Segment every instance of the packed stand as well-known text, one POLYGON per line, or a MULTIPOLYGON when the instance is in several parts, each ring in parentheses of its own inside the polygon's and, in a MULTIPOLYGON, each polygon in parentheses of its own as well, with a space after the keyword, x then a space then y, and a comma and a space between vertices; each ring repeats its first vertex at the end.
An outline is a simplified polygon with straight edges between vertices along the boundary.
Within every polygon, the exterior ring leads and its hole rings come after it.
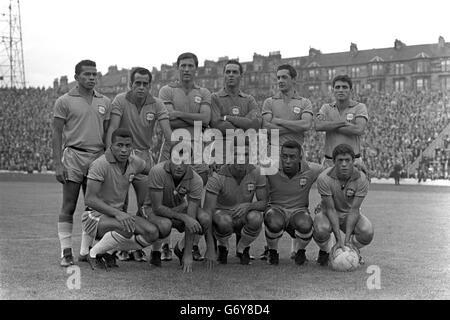
MULTIPOLYGON (((370 117, 366 133, 362 139, 362 155, 373 176, 380 178, 388 178, 392 173, 396 165, 402 167, 402 176, 406 177, 408 167, 450 122, 450 94, 441 92, 366 92, 354 97, 367 105, 370 117)), ((1 121, 0 150, 0 170, 38 171, 53 170, 52 159, 52 110, 58 94, 52 89, 29 88, 25 89, 10 89, 0 88, 1 121)), ((409 172, 409 176, 424 175, 424 178, 449 178, 448 169, 450 158, 450 137, 446 136, 432 158, 423 158, 417 172, 409 172)), ((307 159, 319 163, 323 157, 324 133, 312 130, 307 133, 304 146, 307 159)), ((314 94, 309 96, 314 108, 314 112, 318 112, 322 104, 332 102, 333 98, 329 95, 314 94)), ((156 135, 154 143, 153 158, 157 160, 161 143, 160 135, 156 135)), ((261 105, 265 97, 258 97, 257 102, 261 105)))
POLYGON ((52 159, 52 112, 56 97, 54 91, 50 89, 33 88, 19 89, 12 89, 0 88, 0 109, 1 129, 0 140, 0 170, 22 171, 33 172, 33 170, 42 171, 49 170, 53 170, 52 159))

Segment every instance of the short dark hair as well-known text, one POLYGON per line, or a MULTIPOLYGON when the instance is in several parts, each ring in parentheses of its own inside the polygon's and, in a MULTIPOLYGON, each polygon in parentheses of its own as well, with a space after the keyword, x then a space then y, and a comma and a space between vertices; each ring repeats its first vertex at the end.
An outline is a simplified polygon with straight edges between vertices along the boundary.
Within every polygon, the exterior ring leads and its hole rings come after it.
POLYGON ((111 143, 114 143, 116 138, 116 137, 129 138, 133 141, 133 139, 131 131, 125 128, 117 128, 117 129, 113 131, 111 138, 111 143))
POLYGON ((339 75, 335 77, 334 78, 332 81, 332 87, 334 88, 335 83, 338 81, 340 81, 345 82, 349 84, 350 89, 352 89, 352 82, 351 78, 347 75, 339 75))
POLYGON ((301 156, 302 158, 303 152, 301 145, 296 141, 292 140, 287 140, 289 141, 284 142, 282 146, 282 150, 283 148, 296 149, 299 151, 300 158, 301 156))
POLYGON ((242 76, 243 72, 243 68, 241 64, 240 65, 239 61, 232 59, 233 60, 228 60, 224 66, 223 70, 225 73, 225 70, 226 66, 230 64, 234 64, 239 66, 240 73, 242 76))
POLYGON ((185 52, 178 56, 177 61, 177 67, 178 69, 181 60, 186 59, 193 59, 195 64, 196 68, 198 68, 198 59, 196 55, 190 52, 185 52))
POLYGON ((332 155, 333 161, 335 160, 338 155, 347 154, 351 155, 352 159, 355 159, 355 154, 353 149, 350 145, 346 144, 340 144, 334 148, 333 151, 332 155))
POLYGON ((151 83, 152 79, 152 75, 150 71, 148 69, 141 67, 136 67, 131 71, 130 78, 130 87, 133 83, 135 78, 136 73, 144 75, 149 75, 149 83, 151 83))
POLYGON ((82 72, 82 68, 83 66, 96 67, 96 63, 94 61, 90 60, 83 60, 76 64, 75 69, 75 74, 78 75, 82 72))
POLYGON ((297 72, 294 67, 289 64, 285 64, 278 66, 277 71, 277 72, 281 70, 288 70, 290 75, 292 79, 295 79, 297 76, 297 72))

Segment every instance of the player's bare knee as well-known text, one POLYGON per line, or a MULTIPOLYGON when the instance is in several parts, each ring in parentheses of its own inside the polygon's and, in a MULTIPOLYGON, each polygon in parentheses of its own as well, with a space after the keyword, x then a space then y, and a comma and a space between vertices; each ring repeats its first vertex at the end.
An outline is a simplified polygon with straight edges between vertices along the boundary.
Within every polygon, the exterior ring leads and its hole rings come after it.
POLYGON ((284 228, 284 220, 282 216, 277 212, 272 209, 269 209, 266 213, 264 219, 264 224, 269 231, 273 233, 277 233, 282 231, 284 228))
POLYGON ((355 236, 357 241, 364 245, 367 245, 371 243, 373 239, 374 235, 374 231, 372 225, 370 224, 368 224, 358 230, 357 234, 355 236))
POLYGON ((292 216, 294 228, 300 232, 301 233, 305 234, 311 232, 311 231, 313 227, 313 222, 310 216, 306 212, 296 213, 293 217, 292 216))
POLYGON ((159 239, 160 235, 159 234, 159 230, 155 225, 151 224, 147 224, 144 228, 144 232, 143 232, 142 236, 147 243, 152 243, 159 239))
POLYGON ((233 231, 233 226, 232 219, 231 217, 227 215, 222 215, 224 216, 219 217, 216 219, 214 219, 214 228, 218 234, 227 235, 232 233, 233 231))
POLYGON ((278 233, 284 230, 284 223, 280 223, 276 221, 266 222, 265 220, 265 226, 270 232, 274 233, 278 233))
POLYGON ((251 230, 260 230, 263 222, 262 213, 258 211, 249 211, 246 217, 246 227, 251 230))
POLYGON ((212 223, 212 221, 211 217, 207 212, 200 208, 197 214, 197 219, 203 228, 206 229, 210 227, 212 223))
POLYGON ((314 224, 313 237, 315 241, 321 242, 325 241, 329 238, 332 231, 330 226, 326 224, 314 224))
POLYGON ((170 219, 160 219, 156 224, 159 236, 160 239, 165 238, 169 236, 171 232, 172 227, 172 223, 170 219))

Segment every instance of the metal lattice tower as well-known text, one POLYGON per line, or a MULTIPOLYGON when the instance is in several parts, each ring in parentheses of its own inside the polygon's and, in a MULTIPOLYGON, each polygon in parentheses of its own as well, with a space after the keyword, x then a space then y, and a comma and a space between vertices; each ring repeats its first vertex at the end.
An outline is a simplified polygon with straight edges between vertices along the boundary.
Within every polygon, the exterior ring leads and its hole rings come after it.
POLYGON ((24 61, 21 23, 20 6, 19 0, 14 1, 12 0, 1 0, 0 5, 0 83, 0 87, 11 87, 22 88, 26 86, 24 61))

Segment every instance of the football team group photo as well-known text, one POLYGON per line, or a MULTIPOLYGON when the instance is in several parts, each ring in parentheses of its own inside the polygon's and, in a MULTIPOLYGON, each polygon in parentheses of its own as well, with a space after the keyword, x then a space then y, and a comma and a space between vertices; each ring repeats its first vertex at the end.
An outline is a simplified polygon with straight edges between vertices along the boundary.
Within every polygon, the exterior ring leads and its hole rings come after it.
MULTIPOLYGON (((450 44, 440 35, 434 43, 409 45, 396 38, 388 48, 360 49, 353 41, 346 52, 325 53, 310 46, 309 55, 285 59, 277 50, 266 56, 255 53, 251 62, 225 56, 215 61, 198 59, 203 56, 199 30, 178 30, 196 35, 190 46, 180 45, 177 52, 152 43, 152 50, 164 52, 172 64, 162 64, 160 69, 134 61, 132 51, 128 58, 129 70, 112 65, 104 72, 105 63, 94 50, 71 59, 70 74, 54 79, 53 88, 26 86, 24 69, 12 63, 0 75, 1 134, 0 159, 0 299, 260 300, 339 299, 449 299, 449 288, 450 126, 450 44)), ((144 44, 124 38, 110 47, 127 45, 131 51, 145 50, 144 44)), ((9 1, 9 13, 21 15, 13 9, 18 1, 9 1)))

